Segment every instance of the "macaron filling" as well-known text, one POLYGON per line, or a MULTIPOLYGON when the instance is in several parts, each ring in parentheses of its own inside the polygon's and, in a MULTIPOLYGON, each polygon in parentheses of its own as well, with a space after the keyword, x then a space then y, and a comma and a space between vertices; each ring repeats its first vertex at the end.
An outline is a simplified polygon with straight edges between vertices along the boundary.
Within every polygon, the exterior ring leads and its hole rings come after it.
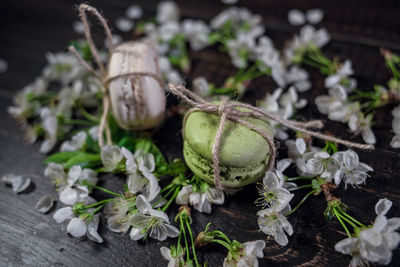
MULTIPOLYGON (((269 156, 267 156, 264 160, 256 164, 251 165, 244 167, 225 166, 220 164, 220 172, 221 182, 223 186, 237 188, 235 187, 240 187, 256 182, 264 174, 267 167, 269 156)), ((194 151, 189 142, 184 141, 184 158, 188 166, 196 175, 210 183, 214 183, 214 171, 212 163, 209 159, 203 157, 198 153, 194 151)))

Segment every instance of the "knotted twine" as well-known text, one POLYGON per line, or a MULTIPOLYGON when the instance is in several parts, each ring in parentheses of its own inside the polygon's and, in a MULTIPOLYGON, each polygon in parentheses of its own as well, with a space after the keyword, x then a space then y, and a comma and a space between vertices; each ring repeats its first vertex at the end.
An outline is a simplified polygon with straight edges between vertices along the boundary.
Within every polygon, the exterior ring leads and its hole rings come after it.
POLYGON ((276 152, 276 148, 272 136, 259 127, 245 120, 245 118, 253 118, 260 119, 267 122, 270 120, 274 121, 295 131, 298 131, 327 141, 331 141, 348 146, 363 149, 374 149, 374 145, 356 143, 308 130, 308 128, 323 128, 323 123, 319 120, 314 120, 306 122, 301 122, 285 119, 267 112, 248 104, 236 102, 229 102, 227 98, 222 99, 222 104, 216 104, 205 100, 187 89, 182 85, 178 85, 170 83, 169 88, 172 93, 193 107, 187 111, 183 120, 183 131, 188 117, 192 112, 200 111, 217 115, 220 117, 218 127, 212 149, 212 156, 214 176, 214 182, 217 188, 223 189, 220 179, 219 156, 221 141, 225 124, 227 120, 238 123, 260 134, 268 142, 270 149, 270 156, 267 170, 273 170, 275 162, 276 152), (239 110, 236 108, 242 108, 245 110, 239 110))
MULTIPOLYGON (((159 83, 162 88, 165 87, 164 82, 160 76, 154 73, 148 72, 132 72, 119 74, 112 77, 108 77, 108 74, 94 42, 91 33, 86 12, 90 12, 98 19, 106 34, 108 45, 109 59, 114 51, 114 46, 111 31, 105 19, 96 8, 86 4, 81 4, 79 7, 79 16, 84 27, 84 33, 94 60, 100 69, 100 73, 98 73, 87 63, 73 46, 69 46, 69 50, 76 56, 83 66, 101 82, 103 95, 103 111, 100 122, 98 136, 98 141, 101 148, 104 144, 104 131, 106 132, 107 145, 112 145, 111 133, 107 118, 110 106, 109 89, 109 83, 119 78, 127 78, 136 76, 149 77, 154 78, 159 83)), ((144 90, 140 85, 137 90, 144 90)))

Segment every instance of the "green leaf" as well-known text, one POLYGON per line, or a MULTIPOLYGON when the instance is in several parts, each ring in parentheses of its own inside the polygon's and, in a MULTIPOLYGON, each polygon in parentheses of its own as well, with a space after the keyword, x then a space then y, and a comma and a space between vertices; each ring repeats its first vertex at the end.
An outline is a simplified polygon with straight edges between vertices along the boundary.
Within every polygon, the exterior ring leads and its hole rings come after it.
POLYGON ((72 166, 79 165, 84 168, 93 168, 98 166, 101 165, 101 158, 99 154, 93 154, 84 152, 80 152, 71 158, 67 161, 65 167, 69 170, 72 166))
POLYGON ((64 163, 78 154, 82 152, 76 151, 65 151, 67 152, 62 152, 56 153, 46 158, 43 163, 48 164, 49 162, 60 163, 64 163))

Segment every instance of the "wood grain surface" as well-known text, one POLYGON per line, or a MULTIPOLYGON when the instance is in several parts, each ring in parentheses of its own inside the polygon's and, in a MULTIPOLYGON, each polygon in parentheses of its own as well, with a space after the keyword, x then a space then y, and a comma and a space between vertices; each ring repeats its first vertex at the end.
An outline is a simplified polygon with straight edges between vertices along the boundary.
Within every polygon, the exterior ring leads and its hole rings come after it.
MULTIPOLYGON (((77 17, 75 2, 56 0, 26 1, 2 0, 0 7, 0 56, 9 62, 9 71, 0 75, 0 175, 11 172, 31 177, 35 185, 26 193, 15 195, 10 188, 0 185, 0 266, 167 266, 159 252, 160 245, 174 244, 177 240, 133 242, 128 235, 122 236, 108 231, 103 220, 99 231, 105 240, 104 245, 69 237, 52 218, 53 211, 48 215, 39 214, 33 207, 44 194, 56 195, 53 185, 43 176, 44 166, 41 162, 46 157, 38 152, 38 144, 30 146, 24 142, 22 131, 14 120, 8 116, 6 109, 11 103, 14 93, 39 75, 45 64, 45 52, 65 50, 69 41, 79 37, 72 29, 72 23, 77 17)), ((385 84, 390 76, 379 53, 379 47, 384 47, 400 53, 400 1, 353 0, 327 1, 292 1, 286 0, 274 1, 242 0, 240 4, 263 16, 267 34, 274 40, 276 47, 280 47, 297 30, 287 22, 287 11, 291 8, 305 9, 319 7, 324 9, 326 16, 321 25, 327 28, 333 39, 323 50, 331 57, 336 56, 340 59, 351 58, 360 89, 369 91, 374 83, 385 84)), ((299 211, 289 217, 295 231, 287 247, 281 247, 272 240, 266 239, 265 257, 260 261, 260 266, 346 266, 351 258, 334 251, 334 244, 345 237, 340 225, 334 221, 327 222, 322 214, 326 204, 321 196, 309 200, 299 211)), ((375 219, 374 206, 378 199, 386 197, 394 202, 388 217, 400 216, 400 151, 390 148, 389 143, 392 136, 390 111, 394 106, 389 106, 376 111, 376 124, 374 128, 378 140, 376 150, 369 152, 359 152, 361 160, 376 169, 366 184, 359 189, 340 189, 335 192, 350 208, 353 215, 366 224, 375 219)), ((255 186, 249 186, 234 197, 228 197, 225 204, 218 207, 214 206, 211 216, 193 212, 195 233, 202 230, 209 221, 229 236, 240 241, 246 241, 265 238, 264 234, 258 231, 255 214, 257 210, 253 203, 256 197, 255 186)), ((189 85, 192 78, 202 75, 219 86, 234 70, 228 57, 219 53, 217 48, 213 47, 192 54, 193 68, 187 79, 189 85)), ((308 119, 323 118, 326 122, 325 129, 337 136, 360 142, 362 138, 352 136, 343 124, 330 121, 318 113, 313 101, 316 96, 325 93, 322 76, 316 70, 308 69, 313 83, 313 90, 303 94, 309 101, 310 105, 300 113, 301 118, 308 119)), ((179 115, 168 118, 154 138, 168 158, 181 157, 182 141, 179 133, 181 124, 179 115)), ((145 16, 153 16, 157 2, 148 0, 128 1, 116 0, 110 1, 100 0, 89 3, 101 9, 111 23, 125 12, 126 7, 133 3, 139 4, 144 8, 145 16)), ((225 7, 218 1, 207 0, 199 1, 177 1, 181 8, 183 17, 191 17, 209 20, 225 7)), ((263 77, 253 81, 244 101, 252 103, 277 87, 270 77, 263 77)), ((226 253, 224 249, 213 246, 200 250, 200 261, 207 261, 209 266, 221 266, 226 253)), ((101 178, 103 187, 118 189, 125 183, 123 177, 105 176, 101 178)), ((391 266, 400 266, 400 249, 394 252, 391 266)), ((305 193, 299 192, 295 196, 294 204, 305 193)), ((176 100, 169 96, 169 105, 176 104, 176 100)), ((280 148, 279 155, 285 155, 285 148, 280 148)), ((171 219, 176 211, 174 206, 170 212, 171 219)), ((100 199, 105 195, 97 194, 95 198, 100 199)), ((101 32, 97 30, 96 35, 101 36, 101 32)), ((56 209, 62 206, 58 202, 56 209)))

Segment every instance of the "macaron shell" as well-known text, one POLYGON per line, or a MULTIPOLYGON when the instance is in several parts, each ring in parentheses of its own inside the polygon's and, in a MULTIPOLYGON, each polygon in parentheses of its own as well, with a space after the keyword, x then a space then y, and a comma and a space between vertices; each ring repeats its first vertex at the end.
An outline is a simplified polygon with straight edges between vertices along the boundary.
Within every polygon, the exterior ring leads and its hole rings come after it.
MULTIPOLYGON (((257 181, 265 174, 265 170, 267 166, 269 157, 259 163, 254 165, 250 165, 246 167, 240 167, 226 166, 220 165, 220 177, 221 183, 224 187, 229 188, 237 188, 242 187, 257 181)), ((184 148, 183 152, 185 161, 189 168, 198 176, 202 179, 211 184, 215 183, 214 182, 214 173, 212 165, 212 161, 202 157, 198 154, 192 149, 187 141, 184 141, 184 148)))
MULTIPOLYGON (((220 146, 220 165, 225 166, 240 167, 240 168, 257 165, 266 159, 270 152, 269 145, 265 139, 258 133, 240 124, 227 120, 225 124, 224 130, 220 146)), ((212 162, 212 149, 219 123, 220 117, 216 115, 199 111, 191 113, 188 117, 184 126, 184 137, 194 151, 196 151, 200 156, 212 162)), ((273 136, 271 126, 266 122, 262 120, 253 118, 245 118, 245 120, 252 124, 257 126, 273 136)))

